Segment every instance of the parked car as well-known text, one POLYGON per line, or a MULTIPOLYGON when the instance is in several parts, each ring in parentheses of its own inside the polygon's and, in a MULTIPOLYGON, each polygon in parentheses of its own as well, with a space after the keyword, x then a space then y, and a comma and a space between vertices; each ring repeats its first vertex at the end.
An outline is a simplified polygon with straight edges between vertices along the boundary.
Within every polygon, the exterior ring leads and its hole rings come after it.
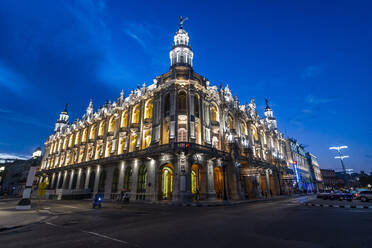
POLYGON ((370 200, 372 200, 372 191, 362 191, 360 192, 355 195, 356 197, 356 199, 363 201, 361 202, 366 202, 370 200))
POLYGON ((330 196, 331 192, 322 192, 317 194, 317 198, 322 199, 326 200, 324 199, 330 199, 330 196))
POLYGON ((345 200, 352 201, 353 197, 353 196, 354 195, 349 192, 344 191, 346 192, 337 191, 339 192, 332 193, 330 196, 330 199, 333 200, 345 200))

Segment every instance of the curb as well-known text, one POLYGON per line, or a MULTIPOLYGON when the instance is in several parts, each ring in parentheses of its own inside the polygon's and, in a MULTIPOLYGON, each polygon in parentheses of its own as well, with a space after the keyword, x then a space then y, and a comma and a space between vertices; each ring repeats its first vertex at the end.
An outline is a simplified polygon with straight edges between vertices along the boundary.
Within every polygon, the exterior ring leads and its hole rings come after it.
POLYGON ((348 208, 365 209, 372 209, 372 204, 371 206, 357 205, 341 205, 325 204, 321 204, 309 203, 305 203, 302 205, 309 206, 322 207, 339 208, 348 208))
POLYGON ((0 233, 3 232, 11 230, 20 228, 33 224, 37 223, 41 223, 49 219, 50 218, 54 217, 54 214, 49 210, 45 210, 44 208, 44 211, 47 211, 49 216, 45 216, 45 218, 43 218, 40 220, 39 220, 32 222, 20 225, 16 225, 3 227, 0 228, 0 233))
POLYGON ((289 197, 287 198, 278 198, 264 199, 260 199, 244 201, 232 201, 222 202, 224 201, 218 202, 192 202, 188 203, 176 202, 165 202, 167 203, 161 202, 150 202, 147 204, 166 206, 190 207, 211 207, 230 206, 234 206, 259 202, 269 202, 276 201, 292 199, 297 197, 289 197))

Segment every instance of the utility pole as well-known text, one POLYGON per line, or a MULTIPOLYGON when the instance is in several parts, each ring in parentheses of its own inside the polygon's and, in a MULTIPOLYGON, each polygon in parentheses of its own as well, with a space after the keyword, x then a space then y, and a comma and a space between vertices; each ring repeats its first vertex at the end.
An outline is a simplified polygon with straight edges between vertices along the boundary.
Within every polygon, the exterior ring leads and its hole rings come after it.
POLYGON ((343 155, 341 152, 342 149, 346 149, 349 147, 347 146, 339 146, 335 147, 331 147, 328 149, 332 150, 336 150, 338 154, 338 156, 333 157, 336 159, 340 159, 342 167, 345 180, 345 184, 346 184, 348 188, 349 186, 346 171, 345 165, 344 163, 344 159, 350 157, 347 155, 343 155))

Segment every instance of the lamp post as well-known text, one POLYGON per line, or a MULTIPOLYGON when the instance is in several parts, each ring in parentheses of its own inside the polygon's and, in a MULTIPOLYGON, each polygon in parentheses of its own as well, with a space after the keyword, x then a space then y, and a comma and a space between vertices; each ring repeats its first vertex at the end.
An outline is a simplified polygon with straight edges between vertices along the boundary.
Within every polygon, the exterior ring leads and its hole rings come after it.
POLYGON ((345 158, 349 158, 349 156, 347 155, 343 155, 341 151, 342 149, 346 149, 349 147, 347 146, 339 146, 335 147, 331 147, 328 149, 332 150, 336 150, 338 154, 338 156, 333 157, 336 159, 340 159, 342 167, 345 180, 346 185, 349 187, 348 182, 347 176, 346 173, 346 169, 344 164, 344 160, 345 158))

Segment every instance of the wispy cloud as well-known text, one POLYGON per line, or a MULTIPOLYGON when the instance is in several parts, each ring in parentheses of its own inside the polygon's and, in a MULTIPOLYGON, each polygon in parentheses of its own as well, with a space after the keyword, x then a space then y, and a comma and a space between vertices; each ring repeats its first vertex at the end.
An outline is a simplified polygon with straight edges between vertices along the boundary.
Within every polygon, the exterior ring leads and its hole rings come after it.
POLYGON ((0 159, 17 159, 26 160, 31 158, 31 156, 23 155, 12 154, 6 153, 0 153, 0 159))
POLYGON ((324 98, 312 95, 307 95, 305 99, 305 101, 307 104, 314 105, 324 104, 334 102, 338 100, 339 99, 333 98, 324 98))
POLYGON ((301 75, 301 78, 304 79, 309 79, 318 77, 322 72, 324 67, 320 66, 313 65, 311 66, 306 67, 301 75))
POLYGON ((147 42, 145 42, 153 37, 152 32, 152 31, 155 27, 149 24, 143 23, 134 22, 126 21, 123 26, 122 31, 137 42, 137 43, 145 49, 148 47, 147 42))
POLYGON ((12 113, 13 111, 9 109, 4 109, 0 108, 0 113, 12 113))
POLYGON ((38 127, 50 129, 54 128, 52 126, 45 123, 45 121, 40 120, 33 117, 28 116, 18 113, 17 113, 10 110, 8 111, 0 111, 1 114, 2 112, 2 115, 0 115, 0 120, 3 120, 8 122, 10 121, 24 124, 31 125, 38 127))
POLYGON ((4 63, 0 61, 0 86, 4 87, 13 93, 17 94, 22 92, 22 91, 26 85, 25 81, 22 77, 22 76, 17 73, 12 69, 4 63))

